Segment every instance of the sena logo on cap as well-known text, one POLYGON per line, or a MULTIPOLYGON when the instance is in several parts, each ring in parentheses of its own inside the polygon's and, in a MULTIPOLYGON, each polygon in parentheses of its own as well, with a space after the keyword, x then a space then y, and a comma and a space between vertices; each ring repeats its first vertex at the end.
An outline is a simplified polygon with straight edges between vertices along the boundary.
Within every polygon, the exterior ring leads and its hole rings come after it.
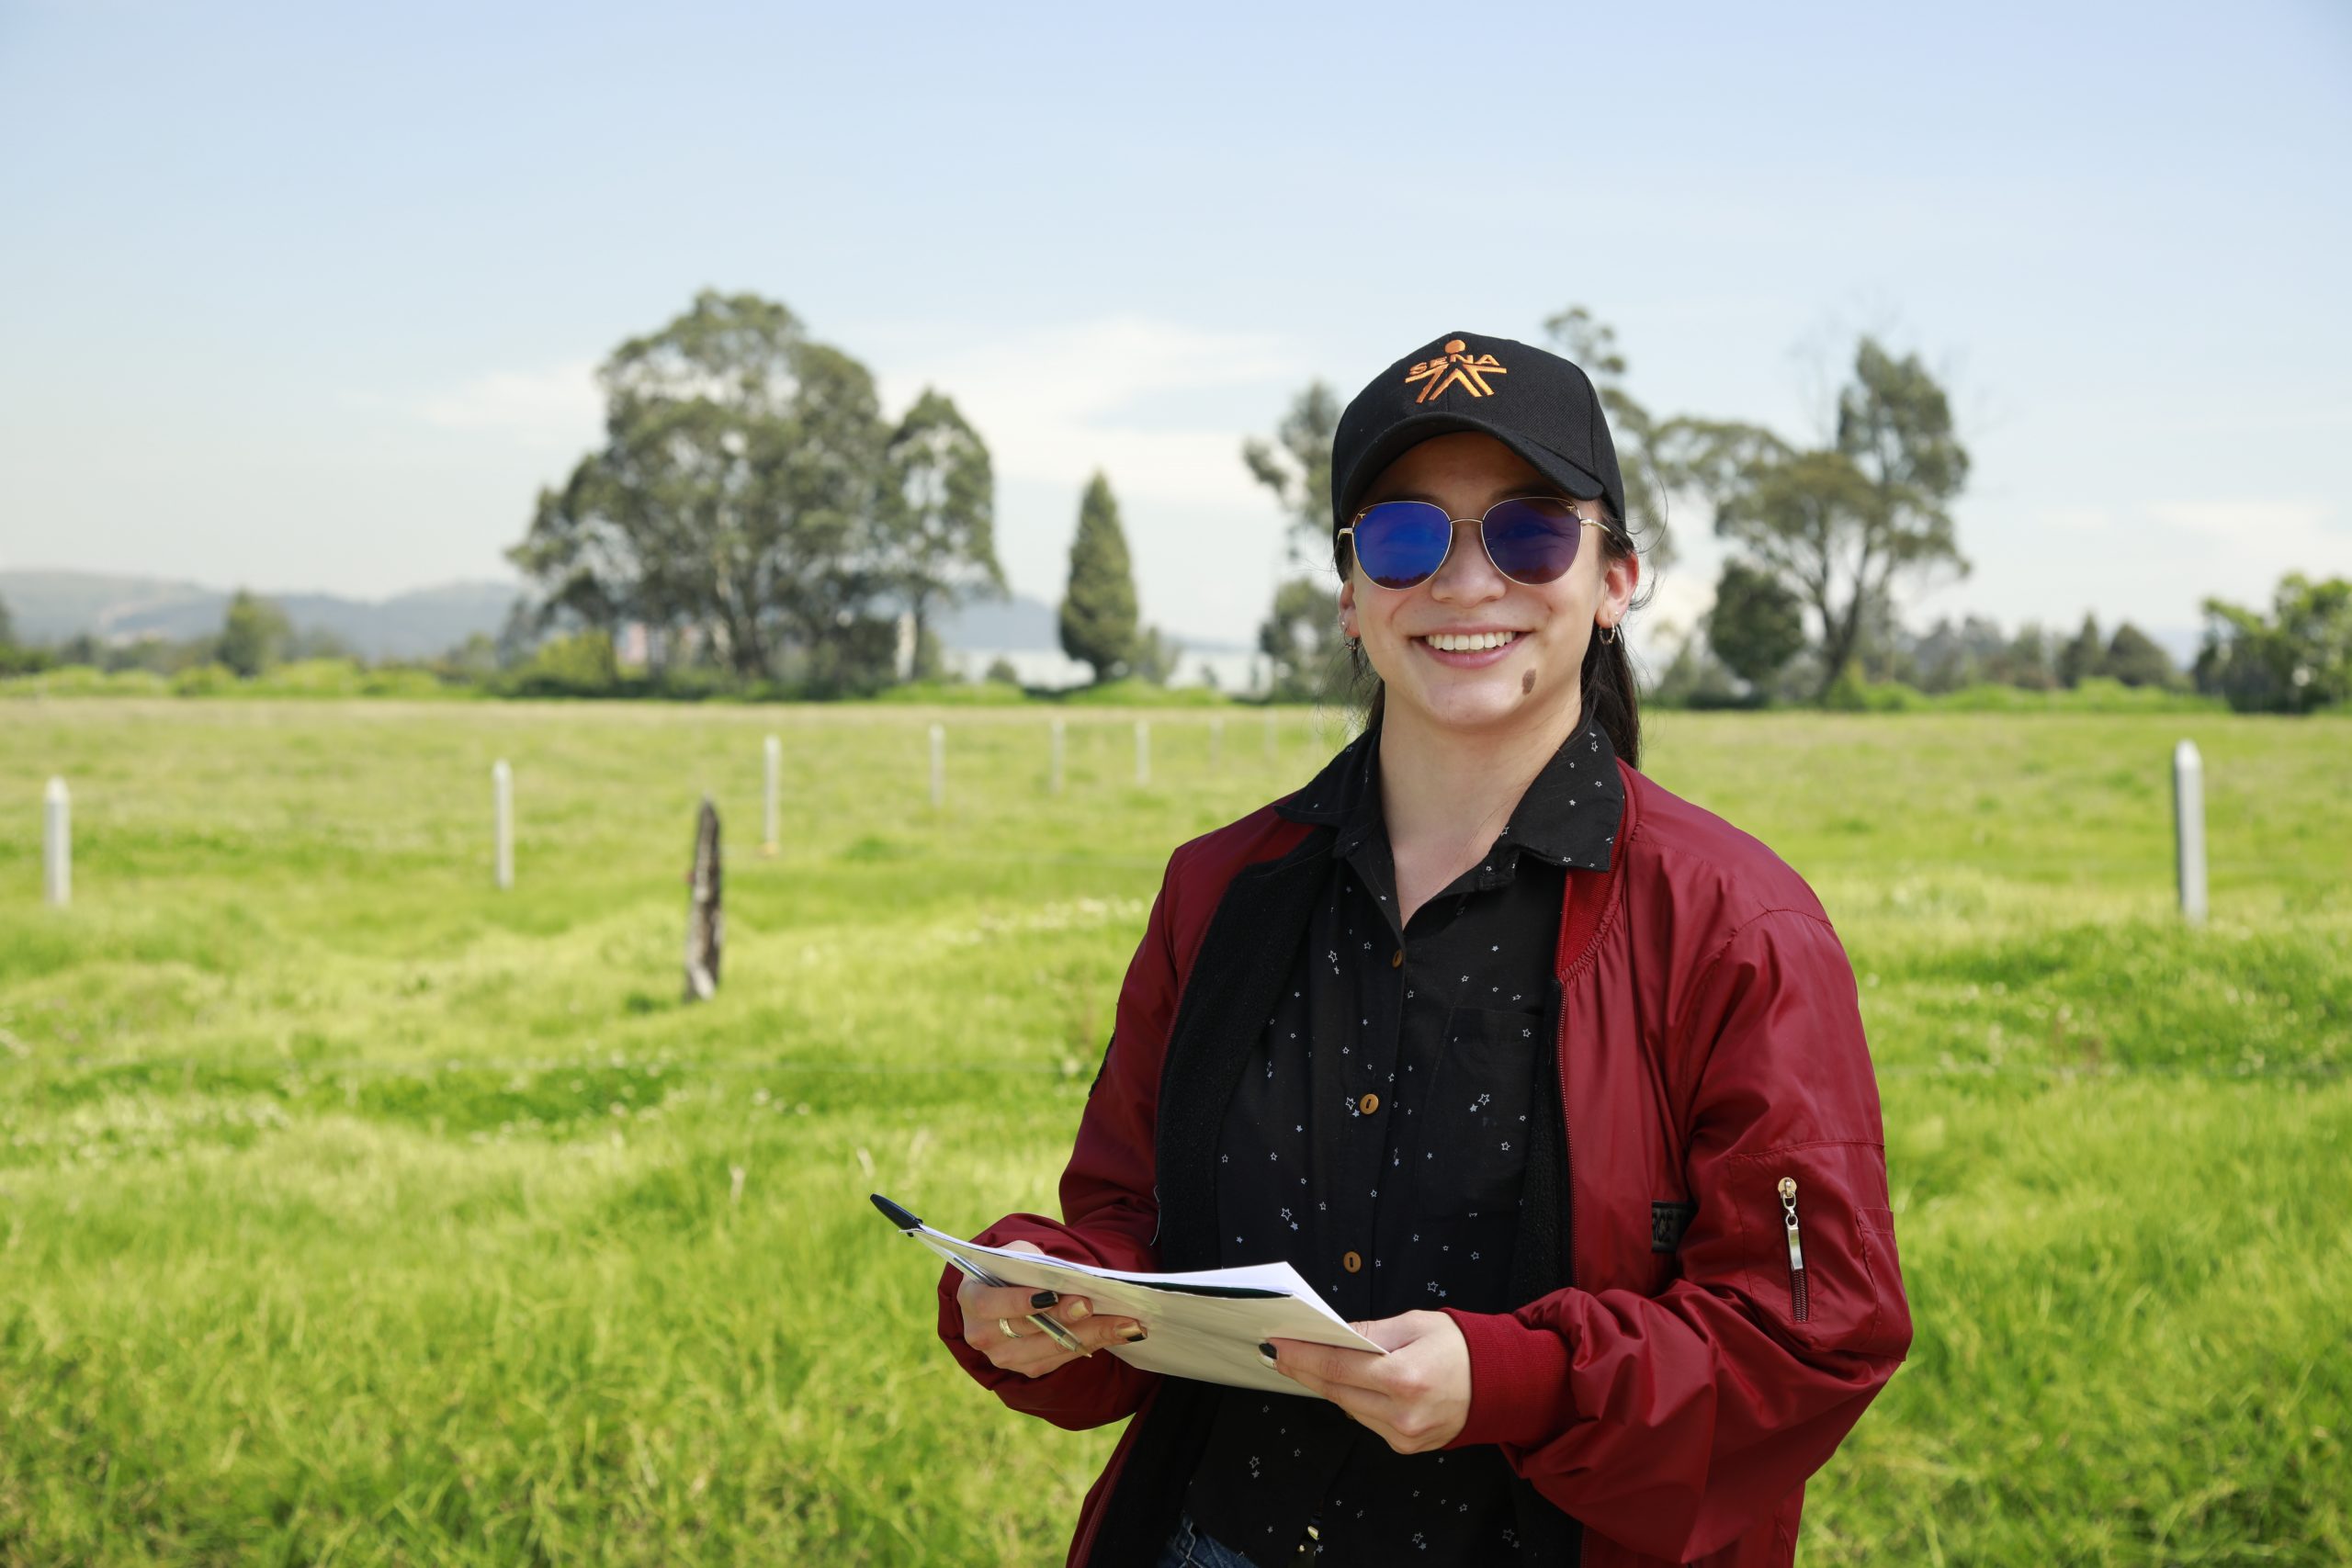
POLYGON ((1474 356, 1467 353, 1465 341, 1454 338, 1444 344, 1443 356, 1414 364, 1407 376, 1407 384, 1429 381, 1416 399, 1416 404, 1426 403, 1457 385, 1463 387, 1474 399, 1493 394, 1494 389, 1485 378, 1489 376, 1509 374, 1491 353, 1474 356))

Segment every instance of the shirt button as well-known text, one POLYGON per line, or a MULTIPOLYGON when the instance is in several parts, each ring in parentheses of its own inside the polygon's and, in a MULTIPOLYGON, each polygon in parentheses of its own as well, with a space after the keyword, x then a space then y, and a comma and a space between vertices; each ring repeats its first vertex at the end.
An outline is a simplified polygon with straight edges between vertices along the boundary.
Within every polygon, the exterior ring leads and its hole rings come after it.
POLYGON ((1404 960, 1404 955, 1401 949, 1396 949, 1392 955, 1392 968, 1400 967, 1404 960))
POLYGON ((1351 1273, 1360 1272, 1363 1263, 1361 1255, 1352 1249, 1344 1253, 1341 1260, 1344 1269, 1351 1273))
POLYGON ((1366 1093, 1358 1100, 1358 1107, 1361 1112, 1368 1115, 1377 1111, 1380 1102, 1378 1096, 1374 1093, 1366 1093))

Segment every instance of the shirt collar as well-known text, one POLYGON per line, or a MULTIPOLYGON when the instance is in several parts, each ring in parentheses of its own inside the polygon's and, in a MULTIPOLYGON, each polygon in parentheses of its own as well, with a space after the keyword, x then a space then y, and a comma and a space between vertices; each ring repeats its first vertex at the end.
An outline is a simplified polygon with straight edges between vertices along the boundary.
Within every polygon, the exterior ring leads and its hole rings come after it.
MULTIPOLYGON (((1495 842, 1498 854, 1514 850, 1573 869, 1608 870, 1623 807, 1623 784, 1606 728, 1588 716, 1559 747, 1526 789, 1495 842)), ((1345 858, 1374 833, 1385 831, 1376 787, 1379 727, 1374 724, 1335 755, 1305 787, 1274 806, 1278 815, 1296 821, 1330 824, 1340 830, 1333 852, 1345 858)))

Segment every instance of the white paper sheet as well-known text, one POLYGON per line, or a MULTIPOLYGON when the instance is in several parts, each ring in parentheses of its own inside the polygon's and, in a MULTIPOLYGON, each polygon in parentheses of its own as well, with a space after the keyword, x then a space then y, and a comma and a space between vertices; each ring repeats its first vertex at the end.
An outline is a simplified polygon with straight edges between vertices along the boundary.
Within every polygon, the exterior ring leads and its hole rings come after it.
POLYGON ((1031 1253, 984 1247, 917 1223, 900 1231, 980 1280, 1086 1297, 1096 1314, 1134 1318, 1149 1335, 1141 1344, 1106 1346, 1105 1350, 1143 1370, 1242 1388, 1314 1398, 1306 1390, 1262 1364, 1255 1346, 1261 1340, 1282 1337, 1385 1354, 1385 1350, 1348 1325, 1287 1262, 1180 1273, 1148 1273, 1108 1269, 1031 1253))

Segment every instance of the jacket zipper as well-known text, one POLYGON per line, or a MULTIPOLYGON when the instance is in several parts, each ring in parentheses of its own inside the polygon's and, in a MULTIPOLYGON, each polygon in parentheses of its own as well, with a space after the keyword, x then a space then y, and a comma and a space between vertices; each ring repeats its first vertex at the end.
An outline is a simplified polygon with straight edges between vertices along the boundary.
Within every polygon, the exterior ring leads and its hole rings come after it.
POLYGON ((1808 1294, 1795 1201, 1796 1182, 1793 1177, 1785 1176, 1781 1179, 1778 1188, 1783 1208, 1788 1247, 1793 1322, 1805 1322, 1808 1316, 1808 1294))

